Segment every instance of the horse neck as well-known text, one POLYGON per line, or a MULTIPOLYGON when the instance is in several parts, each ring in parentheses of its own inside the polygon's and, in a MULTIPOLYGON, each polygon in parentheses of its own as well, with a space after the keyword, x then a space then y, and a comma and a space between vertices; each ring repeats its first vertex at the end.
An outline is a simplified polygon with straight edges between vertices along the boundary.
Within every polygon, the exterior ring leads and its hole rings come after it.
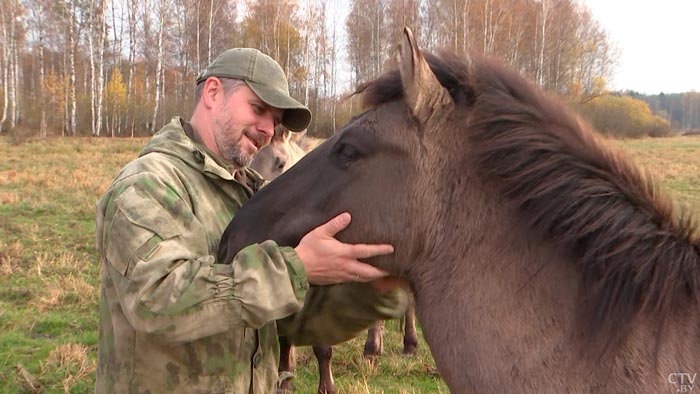
MULTIPOLYGON (((496 212, 485 212, 481 218, 487 231, 474 232, 470 247, 462 250, 456 255, 437 254, 432 261, 424 264, 434 268, 416 281, 416 310, 426 338, 442 375, 454 393, 494 393, 511 392, 514 387, 509 385, 517 376, 523 385, 517 385, 517 392, 530 393, 546 392, 543 386, 531 383, 545 380, 550 371, 542 367, 542 363, 556 366, 571 353, 562 348, 565 344, 563 327, 571 324, 565 311, 574 311, 573 290, 563 284, 573 283, 574 272, 549 265, 538 272, 536 261, 547 255, 547 262, 557 257, 550 250, 515 239, 503 223, 486 218, 496 212), (522 390, 529 385, 537 389, 532 391, 522 390), (539 295, 546 301, 538 301, 539 295)), ((450 241, 458 245, 459 240, 450 241)))
MULTIPOLYGON (((482 201, 484 207, 480 213, 469 212, 462 223, 480 223, 480 228, 466 229, 469 246, 463 244, 465 234, 456 234, 434 250, 447 252, 435 252, 418 266, 431 267, 412 278, 416 291, 417 312, 427 340, 442 375, 455 393, 508 393, 518 386, 518 392, 531 393, 589 392, 594 386, 606 387, 605 393, 642 392, 654 393, 669 389, 667 381, 659 378, 658 374, 648 375, 655 356, 653 326, 653 317, 643 323, 620 353, 606 358, 595 365, 582 365, 579 359, 581 348, 575 333, 580 277, 575 265, 545 241, 533 239, 527 230, 515 227, 507 209, 482 201), (581 367, 589 372, 581 374, 581 367)), ((669 343, 660 355, 666 359, 677 359, 678 343, 669 343)), ((664 365, 666 375, 689 364, 664 365)), ((678 333, 683 327, 668 326, 671 333, 678 333)), ((452 221, 459 220, 458 212, 449 212, 452 221)))

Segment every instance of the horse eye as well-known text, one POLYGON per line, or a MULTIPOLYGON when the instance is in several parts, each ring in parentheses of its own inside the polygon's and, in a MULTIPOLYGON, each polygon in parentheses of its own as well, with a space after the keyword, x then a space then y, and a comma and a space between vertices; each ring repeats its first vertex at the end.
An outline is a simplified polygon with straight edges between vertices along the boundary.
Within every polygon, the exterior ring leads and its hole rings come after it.
POLYGON ((358 158, 359 154, 358 150, 354 147, 348 144, 342 144, 338 150, 338 153, 346 159, 349 160, 354 160, 358 158))

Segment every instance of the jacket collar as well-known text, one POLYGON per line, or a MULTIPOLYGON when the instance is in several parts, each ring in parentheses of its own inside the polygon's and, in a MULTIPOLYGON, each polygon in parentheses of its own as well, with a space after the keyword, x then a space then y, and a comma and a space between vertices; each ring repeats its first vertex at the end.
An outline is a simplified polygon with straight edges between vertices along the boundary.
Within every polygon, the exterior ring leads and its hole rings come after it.
POLYGON ((215 177, 227 180, 234 180, 254 193, 264 184, 264 179, 255 171, 249 168, 238 168, 225 162, 202 144, 196 132, 188 122, 177 116, 172 118, 170 122, 158 131, 142 150, 138 156, 142 156, 152 152, 157 152, 168 155, 175 156, 192 167, 197 169, 209 177, 215 177))

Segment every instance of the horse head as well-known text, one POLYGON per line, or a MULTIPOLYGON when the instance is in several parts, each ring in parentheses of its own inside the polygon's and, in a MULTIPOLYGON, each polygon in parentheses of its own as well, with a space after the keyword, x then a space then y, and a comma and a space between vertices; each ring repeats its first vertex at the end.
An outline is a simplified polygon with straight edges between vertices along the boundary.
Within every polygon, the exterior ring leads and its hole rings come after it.
POLYGON ((253 158, 250 167, 256 170, 267 180, 273 180, 299 161, 303 157, 305 153, 300 144, 305 135, 305 132, 293 132, 281 126, 277 126, 271 142, 260 150, 253 158))
POLYGON ((396 253, 367 261, 409 281, 415 293, 418 316, 440 371, 453 392, 504 392, 512 389, 506 382, 518 381, 519 391, 529 393, 588 392, 658 392, 669 387, 665 378, 678 369, 699 372, 697 328, 700 320, 697 316, 680 321, 680 307, 700 306, 700 230, 688 216, 678 214, 650 177, 610 146, 562 102, 497 60, 475 56, 465 58, 444 52, 438 56, 420 51, 410 30, 406 29, 401 43, 399 68, 357 88, 366 110, 252 198, 235 217, 223 235, 218 260, 229 261, 241 247, 268 239, 294 247, 305 233, 343 211, 352 213, 352 224, 337 236, 345 242, 393 243, 396 253), (577 372, 582 360, 588 369, 584 378, 577 372), (662 336, 686 339, 663 341, 662 336))

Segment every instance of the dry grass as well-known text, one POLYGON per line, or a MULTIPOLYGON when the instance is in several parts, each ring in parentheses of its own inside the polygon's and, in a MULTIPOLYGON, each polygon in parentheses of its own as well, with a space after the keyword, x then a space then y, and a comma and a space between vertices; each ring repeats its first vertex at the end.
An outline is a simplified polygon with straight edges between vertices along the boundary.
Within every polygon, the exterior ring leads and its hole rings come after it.
POLYGON ((14 204, 18 202, 19 200, 19 196, 17 193, 13 192, 0 192, 0 204, 14 204))
POLYGON ((700 221, 700 136, 681 136, 672 138, 647 139, 620 141, 611 140, 611 142, 626 151, 633 161, 655 177, 660 183, 664 191, 670 194, 677 204, 690 209, 700 221))
POLYGON ((34 255, 35 270, 38 277, 43 277, 44 273, 63 272, 67 273, 76 272, 80 272, 85 263, 78 258, 74 252, 61 252, 57 253, 53 252, 43 251, 34 255))
POLYGON ((16 178, 17 174, 17 171, 13 170, 8 170, 6 171, 0 171, 0 184, 3 184, 12 181, 16 178))
POLYGON ((70 393, 73 386, 86 377, 95 371, 96 367, 95 361, 90 359, 88 355, 88 348, 81 344, 62 344, 52 350, 42 368, 46 372, 52 371, 63 374, 62 387, 65 393, 70 393))
POLYGON ((7 244, 0 239, 0 275, 9 275, 21 268, 22 261, 21 258, 21 253, 23 249, 21 242, 15 241, 7 244))
POLYGON ((378 358, 373 358, 371 359, 358 355, 353 358, 353 364, 358 373, 362 378, 363 381, 366 381, 367 379, 377 375, 380 371, 378 358))
POLYGON ((37 393, 37 394, 42 392, 42 386, 38 379, 34 376, 21 364, 16 364, 15 369, 18 378, 25 391, 32 393, 37 393))
POLYGON ((58 308, 67 304, 92 304, 97 303, 99 299, 97 287, 87 282, 85 279, 69 274, 68 277, 45 279, 43 289, 36 298, 31 301, 30 305, 35 306, 39 311, 44 312, 58 308))

